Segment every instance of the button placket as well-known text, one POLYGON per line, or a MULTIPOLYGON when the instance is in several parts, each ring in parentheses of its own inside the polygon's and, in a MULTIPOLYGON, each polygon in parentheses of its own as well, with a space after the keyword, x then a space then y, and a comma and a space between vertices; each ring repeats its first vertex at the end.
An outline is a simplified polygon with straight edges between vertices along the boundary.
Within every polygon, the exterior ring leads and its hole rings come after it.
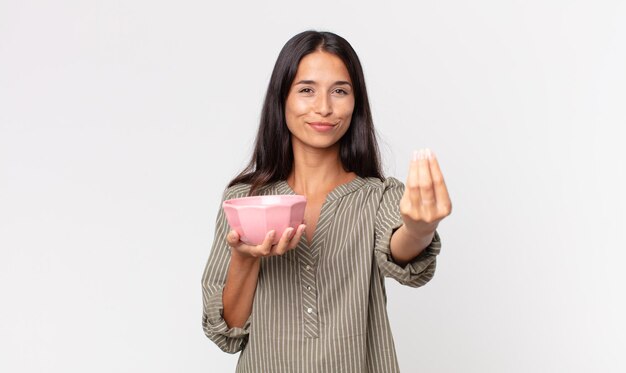
POLYGON ((318 338, 318 325, 317 302, 316 282, 315 273, 315 268, 313 265, 309 264, 311 259, 309 255, 303 255, 301 269, 301 277, 300 277, 303 289, 302 298, 304 329, 305 338, 318 338))
POLYGON ((305 338, 319 338, 319 315, 317 291, 317 266, 321 248, 324 246, 325 236, 329 226, 329 219, 334 213, 336 206, 336 202, 327 200, 322 206, 315 234, 309 248, 304 246, 298 253, 300 257, 300 279, 302 287, 302 307, 304 326, 304 334, 305 338))

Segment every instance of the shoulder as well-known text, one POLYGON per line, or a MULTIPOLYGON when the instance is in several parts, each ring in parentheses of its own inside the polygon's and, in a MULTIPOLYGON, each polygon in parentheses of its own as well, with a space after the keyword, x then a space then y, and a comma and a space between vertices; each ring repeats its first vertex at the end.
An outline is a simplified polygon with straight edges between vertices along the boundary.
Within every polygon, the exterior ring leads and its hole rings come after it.
POLYGON ((366 187, 370 188, 369 193, 369 200, 372 205, 377 206, 378 210, 395 211, 405 191, 405 186, 401 181, 394 177, 386 177, 384 182, 377 178, 366 178, 366 187))
POLYGON ((244 197, 248 196, 250 190, 251 184, 239 183, 229 187, 226 187, 223 193, 222 199, 224 200, 244 197))
POLYGON ((403 190, 405 186, 400 180, 394 177, 386 177, 384 181, 381 180, 375 177, 368 177, 363 179, 367 182, 365 182, 365 187, 374 189, 384 193, 385 192, 391 190, 403 190))
MULTIPOLYGON (((223 200, 237 198, 248 197, 251 188, 251 184, 245 183, 239 183, 232 186, 226 188, 223 193, 223 200)), ((260 187, 255 194, 261 195, 268 194, 276 194, 276 188, 277 182, 272 182, 260 187)))

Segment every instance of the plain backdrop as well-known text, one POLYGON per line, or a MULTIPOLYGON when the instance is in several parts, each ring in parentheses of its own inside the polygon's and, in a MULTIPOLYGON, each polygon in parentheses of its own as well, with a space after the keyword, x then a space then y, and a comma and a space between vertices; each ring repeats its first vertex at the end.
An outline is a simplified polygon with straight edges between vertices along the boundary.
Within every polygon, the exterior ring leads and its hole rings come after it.
POLYGON ((401 369, 406 372, 626 372, 625 269, 626 198, 626 1, 553 1, 451 0, 365 3, 356 1, 262 2, 61 0, 57 1, 0 0, 0 372, 233 372, 238 355, 225 354, 204 336, 201 326, 201 276, 212 243, 215 218, 224 186, 248 161, 267 84, 278 53, 289 37, 308 29, 336 32, 348 40, 361 58, 387 175, 406 180, 411 150, 429 146, 438 156, 453 201, 453 213, 439 225, 443 246, 434 280, 417 290, 388 280, 388 307, 401 369))

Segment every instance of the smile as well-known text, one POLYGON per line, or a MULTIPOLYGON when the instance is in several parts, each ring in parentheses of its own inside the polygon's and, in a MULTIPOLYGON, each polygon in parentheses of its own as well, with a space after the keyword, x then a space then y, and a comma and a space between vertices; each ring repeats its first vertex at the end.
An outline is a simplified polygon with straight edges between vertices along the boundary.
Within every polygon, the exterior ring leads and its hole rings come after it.
POLYGON ((308 124, 314 129, 319 132, 327 132, 333 130, 336 125, 331 123, 325 122, 313 122, 308 124))

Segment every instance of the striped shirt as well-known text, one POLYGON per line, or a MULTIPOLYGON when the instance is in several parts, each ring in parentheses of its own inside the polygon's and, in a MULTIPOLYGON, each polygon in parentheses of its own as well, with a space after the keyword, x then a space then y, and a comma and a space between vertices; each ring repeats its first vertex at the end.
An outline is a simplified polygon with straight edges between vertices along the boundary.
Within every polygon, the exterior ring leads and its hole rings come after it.
MULTIPOLYGON (((311 244, 303 237, 296 248, 282 255, 261 258, 261 265, 251 315, 243 326, 229 328, 223 318, 222 294, 230 258, 230 249, 226 242, 229 227, 221 206, 217 216, 213 245, 202 278, 203 302, 203 328, 206 335, 224 351, 231 353, 241 352, 235 372, 377 372, 398 372, 399 368, 386 308, 385 277, 390 277, 407 286, 420 287, 433 277, 441 244, 437 231, 430 245, 414 260, 403 267, 396 264, 390 256, 390 241, 392 233, 403 224, 399 210, 399 202, 404 191, 404 184, 391 176, 383 182, 376 178, 357 177, 350 182, 339 186, 329 193, 322 207, 314 236, 311 244)), ((264 187, 259 194, 296 194, 285 181, 281 180, 264 187)), ((225 190, 222 200, 247 196, 250 186, 246 184, 238 184, 225 190)))

